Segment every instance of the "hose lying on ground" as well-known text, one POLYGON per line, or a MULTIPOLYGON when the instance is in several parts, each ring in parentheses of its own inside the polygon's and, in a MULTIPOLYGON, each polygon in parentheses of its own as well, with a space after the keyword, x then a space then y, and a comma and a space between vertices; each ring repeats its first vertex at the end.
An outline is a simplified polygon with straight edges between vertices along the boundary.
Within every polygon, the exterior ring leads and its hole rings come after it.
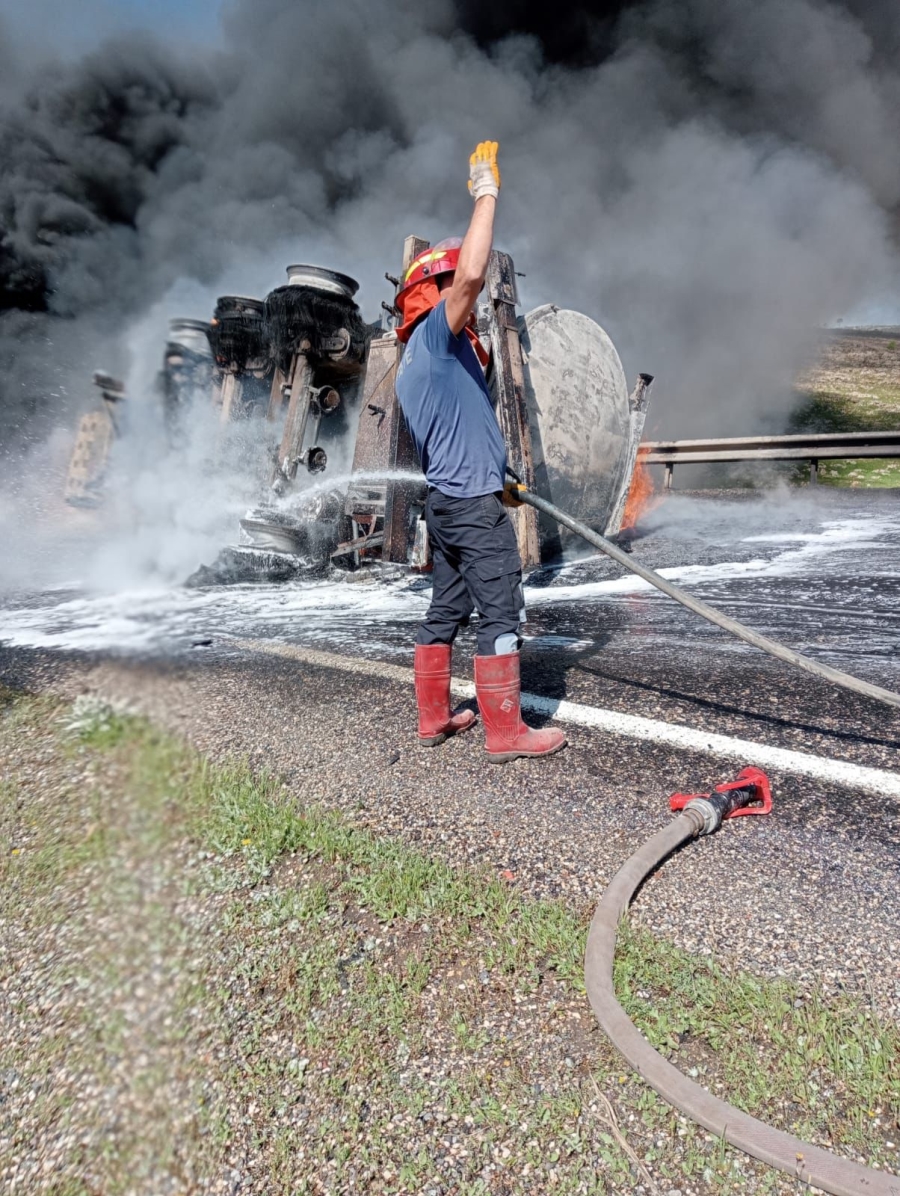
POLYGON ((774 1128, 721 1101, 699 1085, 691 1081, 650 1046, 616 1000, 613 982, 613 963, 618 925, 638 887, 652 870, 685 841, 716 829, 722 820, 709 813, 710 801, 696 800, 640 848, 617 873, 604 894, 590 926, 585 959, 585 981, 590 1002, 599 1023, 617 1049, 664 1099, 717 1136, 757 1159, 836 1196, 899 1196, 900 1177, 863 1167, 774 1128))
POLYGON ((620 564, 692 611, 742 640, 775 657, 834 684, 900 709, 900 695, 864 681, 804 656, 724 615, 675 586, 655 572, 635 562, 623 551, 607 539, 520 485, 516 490, 516 498, 546 514, 596 547, 620 564))

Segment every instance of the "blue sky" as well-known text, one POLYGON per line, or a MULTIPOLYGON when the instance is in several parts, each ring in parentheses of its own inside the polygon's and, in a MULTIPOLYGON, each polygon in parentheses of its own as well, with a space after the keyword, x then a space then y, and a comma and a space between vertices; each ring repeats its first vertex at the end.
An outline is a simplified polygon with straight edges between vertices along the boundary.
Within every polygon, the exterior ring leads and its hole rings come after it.
POLYGON ((78 55, 91 48, 109 34, 131 29, 147 29, 167 39, 181 37, 194 42, 217 42, 221 37, 219 14, 229 0, 0 0, 0 24, 28 56, 39 56, 43 48, 65 56, 78 55))

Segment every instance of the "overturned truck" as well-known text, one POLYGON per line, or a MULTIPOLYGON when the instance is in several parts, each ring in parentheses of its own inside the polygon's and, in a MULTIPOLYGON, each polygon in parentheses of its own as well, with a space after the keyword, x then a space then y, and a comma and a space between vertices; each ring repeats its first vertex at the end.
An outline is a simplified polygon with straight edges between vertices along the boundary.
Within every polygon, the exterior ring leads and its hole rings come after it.
MULTIPOLYGON (((382 326, 365 325, 354 300, 357 282, 337 272, 301 265, 288 267, 288 283, 269 294, 260 309, 268 337, 270 384, 267 418, 281 425, 280 441, 270 464, 268 499, 241 521, 241 544, 224 552, 213 568, 199 570, 194 583, 261 576, 276 577, 329 563, 353 570, 374 563, 424 569, 429 558, 423 514, 427 489, 397 401, 394 383, 403 348, 388 319, 382 326)), ((487 380, 507 447, 511 472, 531 489, 607 535, 619 534, 645 419, 652 376, 642 373, 630 393, 617 351, 604 330, 586 315, 546 304, 520 317, 514 265, 509 254, 494 250, 477 314, 479 335, 490 352, 487 380)), ((510 512, 526 569, 560 556, 560 528, 526 506, 510 512)), ((412 236, 405 241, 402 272, 429 243, 412 236)))
MULTIPOLYGON (((333 566, 353 570, 372 565, 426 568, 430 559, 423 515, 426 489, 417 456, 399 408, 394 383, 403 348, 395 333, 396 307, 383 302, 386 319, 367 325, 354 299, 359 286, 349 275, 310 265, 291 265, 285 282, 262 299, 234 295, 220 296, 211 320, 172 319, 158 386, 167 428, 177 430, 183 410, 199 401, 210 403, 223 427, 259 420, 255 443, 269 445, 260 461, 260 503, 241 519, 239 541, 189 579, 194 584, 276 579, 333 566)), ((547 304, 519 316, 515 266, 509 254, 494 250, 477 312, 479 336, 490 354, 486 377, 508 452, 510 470, 525 486, 608 536, 619 534, 646 413, 651 377, 642 373, 630 393, 617 351, 603 329, 586 315, 547 304)), ((526 506, 510 511, 526 569, 560 556, 560 529, 526 506)), ((113 428, 92 457, 82 445, 81 480, 71 488, 70 502, 98 493, 99 457, 106 457, 113 428)), ((429 243, 411 236, 405 241, 401 275, 429 243)), ((107 386, 103 393, 105 421, 122 392, 107 386)))

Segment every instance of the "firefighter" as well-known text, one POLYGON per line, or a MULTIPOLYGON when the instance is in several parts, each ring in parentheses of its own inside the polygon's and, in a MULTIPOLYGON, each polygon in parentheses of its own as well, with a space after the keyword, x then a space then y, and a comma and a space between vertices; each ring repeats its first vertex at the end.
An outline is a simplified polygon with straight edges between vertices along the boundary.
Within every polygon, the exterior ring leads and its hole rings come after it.
POLYGON ((416 638, 415 675, 420 743, 433 746, 474 724, 473 712, 450 713, 451 652, 456 633, 478 609, 475 680, 478 705, 485 728, 487 755, 495 762, 548 755, 566 746, 565 736, 556 729, 530 730, 520 718, 519 626, 524 616, 522 569, 515 533, 504 504, 507 454, 482 370, 489 358, 476 333, 474 308, 488 268, 500 181, 496 142, 481 142, 471 156, 469 187, 475 206, 465 238, 445 240, 415 258, 406 271, 396 301, 402 318, 396 335, 406 346, 397 374, 396 393, 428 482, 426 520, 433 556, 433 592, 431 604, 416 638))

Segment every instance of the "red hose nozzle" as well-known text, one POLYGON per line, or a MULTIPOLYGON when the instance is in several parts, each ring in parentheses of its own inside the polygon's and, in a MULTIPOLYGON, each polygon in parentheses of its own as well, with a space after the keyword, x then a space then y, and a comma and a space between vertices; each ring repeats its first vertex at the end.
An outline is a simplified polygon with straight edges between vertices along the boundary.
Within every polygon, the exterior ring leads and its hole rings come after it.
POLYGON ((721 820, 744 815, 765 815, 770 813, 772 808, 771 787, 767 776, 762 770, 749 766, 744 768, 734 781, 720 784, 710 793, 687 794, 677 793, 670 796, 670 807, 673 811, 682 810, 693 799, 703 799, 721 807, 721 820))

